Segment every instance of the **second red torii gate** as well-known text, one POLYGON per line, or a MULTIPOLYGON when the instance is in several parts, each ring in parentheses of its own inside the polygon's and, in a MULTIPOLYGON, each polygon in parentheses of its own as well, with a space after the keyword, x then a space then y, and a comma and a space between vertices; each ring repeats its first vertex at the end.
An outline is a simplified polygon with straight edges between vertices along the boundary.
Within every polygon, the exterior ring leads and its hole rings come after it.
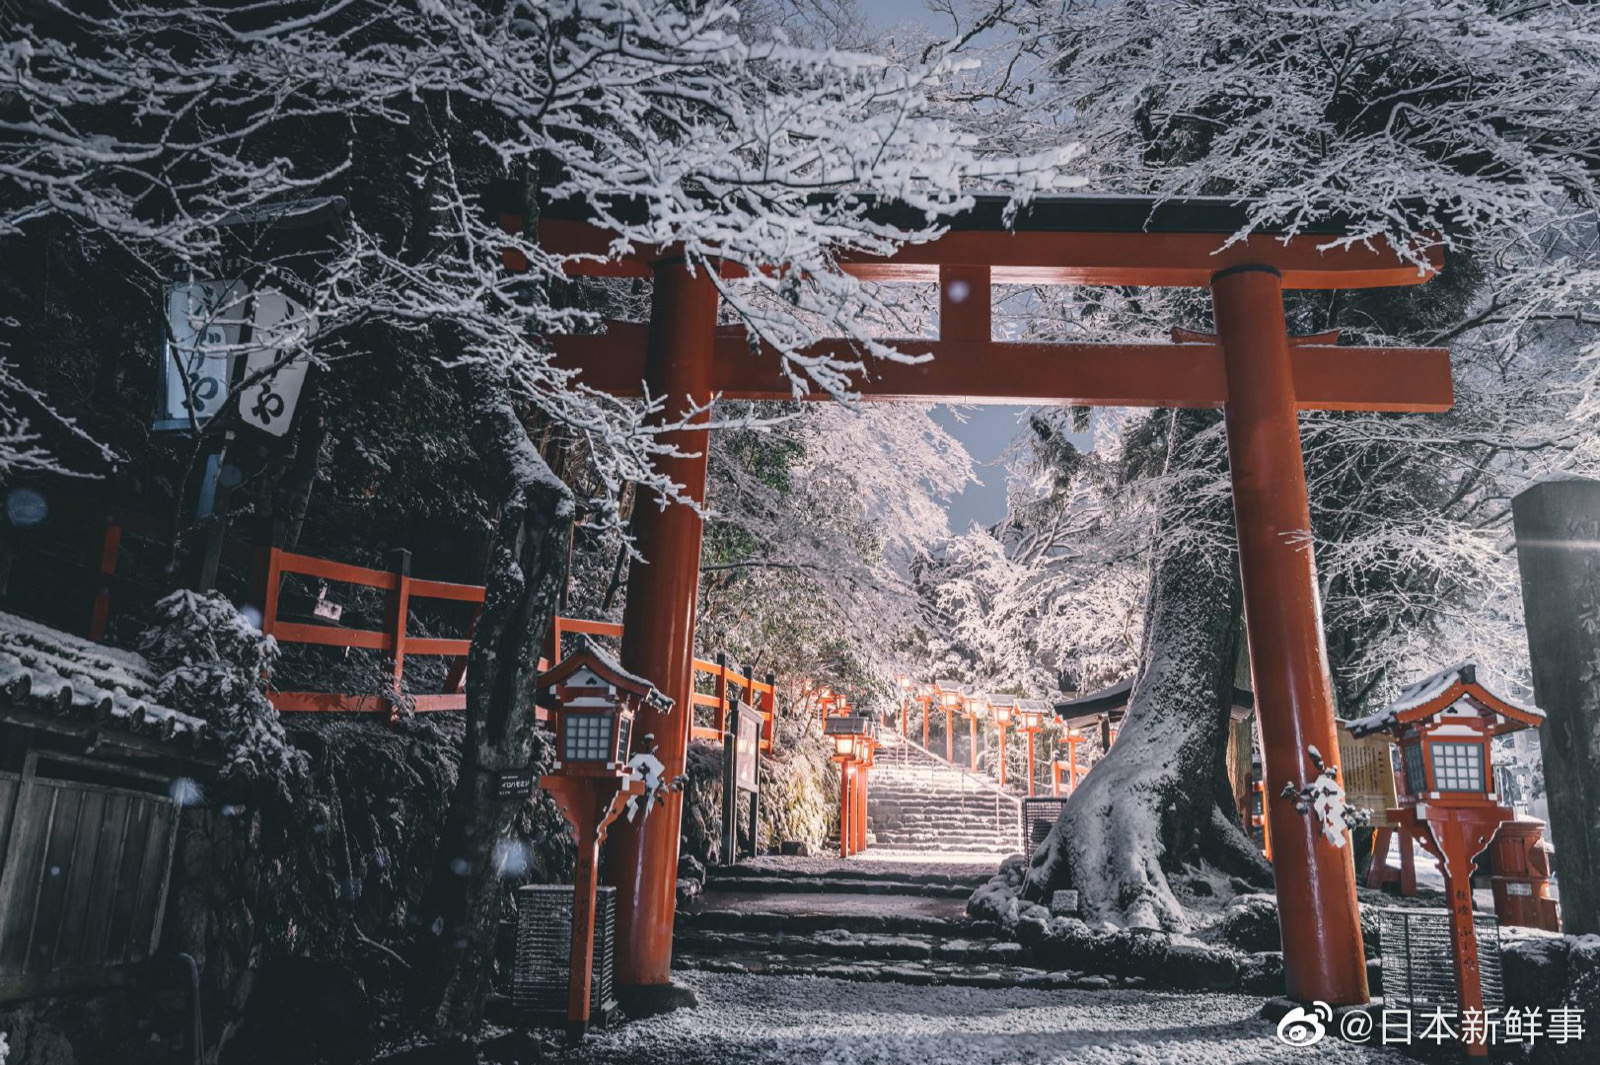
MULTIPOLYGON (((885 257, 845 257, 843 268, 868 281, 941 284, 940 337, 890 342, 907 353, 934 356, 921 364, 876 362, 856 387, 864 399, 930 402, 1221 408, 1225 414, 1251 660, 1261 728, 1288 989, 1292 998, 1342 1004, 1365 1002, 1368 993, 1351 860, 1281 794, 1315 774, 1306 751, 1338 752, 1310 536, 1310 516, 1296 414, 1300 409, 1443 412, 1453 403, 1447 350, 1338 347, 1331 336, 1291 340, 1284 317, 1283 290, 1385 287, 1422 283, 1443 265, 1435 248, 1420 267, 1414 258, 1364 242, 1341 243, 1337 227, 1290 236, 1259 234, 1229 242, 1247 221, 1247 205, 1219 200, 1157 201, 1134 198, 1042 197, 1008 220, 1006 196, 983 196, 950 220, 945 235, 885 257), (1005 283, 1207 287, 1212 291, 1216 338, 1176 330, 1174 344, 1015 344, 992 340, 990 285, 1005 283)), ((693 267, 676 248, 649 248, 613 258, 613 235, 570 206, 551 205, 540 216, 538 240, 553 252, 590 256, 572 261, 571 273, 654 278, 649 326, 614 324, 605 335, 556 338, 557 364, 581 371, 583 384, 613 393, 665 397, 663 417, 675 420, 714 397, 793 400, 792 385, 772 351, 752 351, 741 330, 717 327, 718 292, 703 263, 693 267)), ((634 532, 645 563, 631 566, 622 651, 624 667, 649 679, 679 706, 689 705, 702 520, 690 507, 637 507, 634 532)), ((644 824, 614 828, 609 879, 619 888, 619 980, 628 985, 660 985, 669 980, 682 797, 673 793, 644 824)), ((690 427, 670 435, 681 456, 661 460, 661 470, 700 502, 705 495, 708 430, 690 427)), ((655 734, 669 777, 683 771, 688 719, 643 713, 636 732, 655 734)), ((894 222, 913 208, 882 202, 869 208, 876 221, 894 222)), ((848 341, 823 341, 812 353, 852 353, 848 341)), ((521 218, 501 216, 507 228, 521 228, 521 218)))

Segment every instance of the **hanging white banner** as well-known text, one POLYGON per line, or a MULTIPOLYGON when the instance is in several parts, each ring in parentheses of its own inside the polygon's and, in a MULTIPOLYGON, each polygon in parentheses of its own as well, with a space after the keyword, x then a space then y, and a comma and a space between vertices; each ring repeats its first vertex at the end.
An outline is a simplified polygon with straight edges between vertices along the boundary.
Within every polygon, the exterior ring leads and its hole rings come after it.
POLYGON ((302 349, 315 330, 315 323, 298 304, 276 289, 262 289, 255 293, 251 333, 242 380, 251 382, 257 375, 279 363, 288 351, 296 351, 296 355, 270 374, 242 389, 239 400, 239 411, 245 423, 274 436, 282 436, 288 431, 310 365, 302 349))
POLYGON ((156 428, 185 428, 208 422, 225 402, 246 311, 248 289, 236 280, 175 283, 167 290, 167 314, 169 333, 163 344, 164 355, 163 384, 156 428))

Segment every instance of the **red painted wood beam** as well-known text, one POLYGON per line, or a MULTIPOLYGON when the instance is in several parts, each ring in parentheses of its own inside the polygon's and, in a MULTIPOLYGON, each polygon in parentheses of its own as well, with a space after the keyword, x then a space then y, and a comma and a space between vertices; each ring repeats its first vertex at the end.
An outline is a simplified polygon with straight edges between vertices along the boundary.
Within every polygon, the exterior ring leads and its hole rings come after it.
MULTIPOLYGON (((905 245, 890 257, 841 254, 843 268, 863 280, 893 283, 937 283, 942 266, 989 266, 994 284, 1065 284, 1176 287, 1206 287, 1216 272, 1241 264, 1269 265, 1281 272, 1285 289, 1349 289, 1414 285, 1426 282, 1443 266, 1442 250, 1432 248, 1426 256, 1431 269, 1422 269, 1388 249, 1373 245, 1327 246, 1337 238, 1319 233, 1286 238, 1271 234, 1256 235, 1226 246, 1227 234, 1201 233, 1017 231, 981 229, 952 231, 925 243, 905 245)), ((663 248, 639 247, 620 257, 613 257, 615 234, 586 222, 546 217, 539 222, 539 241, 557 255, 585 256, 566 264, 571 276, 651 276, 651 262, 666 256, 663 248)), ((739 276, 744 270, 730 267, 724 276, 739 276)), ((519 220, 510 218, 505 224, 521 226, 519 220)))
MULTIPOLYGON (((870 377, 855 386, 865 400, 1030 405, 1221 408, 1229 398, 1222 349, 1217 343, 1165 344, 1013 343, 974 339, 938 340, 910 339, 885 341, 907 355, 930 358, 914 365, 875 359, 870 377)), ((1442 412, 1454 404, 1447 349, 1390 349, 1296 344, 1291 347, 1296 403, 1299 410, 1442 412)), ((615 396, 636 397, 643 395, 646 326, 613 322, 605 335, 553 337, 556 366, 581 373, 580 384, 615 396)), ((788 400, 796 398, 772 351, 754 356, 741 327, 718 328, 714 354, 713 389, 729 400, 788 400)), ((833 340, 805 349, 806 356, 858 357, 849 341, 833 340)), ((809 384, 799 398, 814 400, 828 398, 809 384)))

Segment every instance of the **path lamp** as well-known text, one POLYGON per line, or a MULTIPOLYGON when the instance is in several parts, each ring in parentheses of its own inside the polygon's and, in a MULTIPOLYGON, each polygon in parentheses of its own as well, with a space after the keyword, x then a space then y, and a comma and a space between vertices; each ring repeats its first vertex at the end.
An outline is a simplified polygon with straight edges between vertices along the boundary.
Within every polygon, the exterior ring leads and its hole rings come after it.
MULTIPOLYGON (((1398 701, 1384 711, 1350 723, 1349 733, 1357 738, 1385 731, 1398 740, 1403 788, 1398 808, 1388 811, 1388 822, 1400 826, 1402 839, 1415 837, 1439 862, 1446 881, 1459 1015, 1484 1011, 1471 882, 1473 863, 1502 823, 1512 819, 1512 811, 1499 803, 1491 761, 1492 738, 1543 723, 1543 712, 1499 698, 1476 681, 1476 665, 1465 663, 1422 680, 1401 693, 1398 701)), ((1487 1044, 1480 1040, 1463 1043, 1467 1055, 1487 1057, 1487 1044)))
POLYGON ((552 796, 573 828, 577 847, 575 872, 568 1010, 568 1036, 576 1041, 584 1036, 590 1023, 595 911, 599 850, 609 828, 630 797, 644 794, 644 781, 634 778, 628 766, 632 727, 637 709, 645 705, 662 714, 670 711, 672 703, 647 682, 624 671, 618 663, 581 636, 572 637, 567 657, 536 680, 539 704, 550 710, 556 735, 557 760, 552 772, 539 777, 539 785, 552 796))
POLYGON ((1006 784, 1006 750, 1005 743, 1006 729, 1013 724, 1017 713, 1017 700, 1015 696, 1004 695, 990 697, 988 703, 998 734, 998 772, 999 786, 1003 789, 1006 784))
POLYGON ((1044 727, 1050 712, 1049 705, 1042 700, 1022 699, 1017 702, 1017 716, 1018 726, 1027 736, 1028 794, 1031 798, 1035 792, 1035 737, 1044 727))
POLYGON ((849 858, 858 848, 858 842, 864 835, 864 807, 863 767, 869 763, 871 744, 871 723, 866 717, 848 716, 832 716, 825 723, 825 733, 833 738, 834 746, 833 760, 839 764, 841 780, 840 805, 840 857, 849 858))
POLYGON ((953 762, 953 715, 963 708, 963 690, 959 683, 952 680, 944 679, 935 681, 934 690, 946 717, 947 762, 953 762))

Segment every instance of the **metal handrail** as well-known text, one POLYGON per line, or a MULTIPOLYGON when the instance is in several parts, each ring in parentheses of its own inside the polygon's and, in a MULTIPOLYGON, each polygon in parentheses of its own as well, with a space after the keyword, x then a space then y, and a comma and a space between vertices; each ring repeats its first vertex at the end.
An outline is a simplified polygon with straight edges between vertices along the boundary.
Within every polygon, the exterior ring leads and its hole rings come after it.
POLYGON ((888 734, 894 735, 908 747, 914 747, 942 765, 959 773, 963 789, 969 777, 978 785, 994 794, 996 811, 995 818, 997 830, 1003 825, 1003 818, 1000 811, 1002 799, 1011 804, 1013 813, 1012 823, 1017 826, 1019 841, 1021 836, 1022 800, 1003 789, 996 781, 973 772, 969 767, 958 765, 929 750, 912 737, 894 730, 889 730, 888 734))

